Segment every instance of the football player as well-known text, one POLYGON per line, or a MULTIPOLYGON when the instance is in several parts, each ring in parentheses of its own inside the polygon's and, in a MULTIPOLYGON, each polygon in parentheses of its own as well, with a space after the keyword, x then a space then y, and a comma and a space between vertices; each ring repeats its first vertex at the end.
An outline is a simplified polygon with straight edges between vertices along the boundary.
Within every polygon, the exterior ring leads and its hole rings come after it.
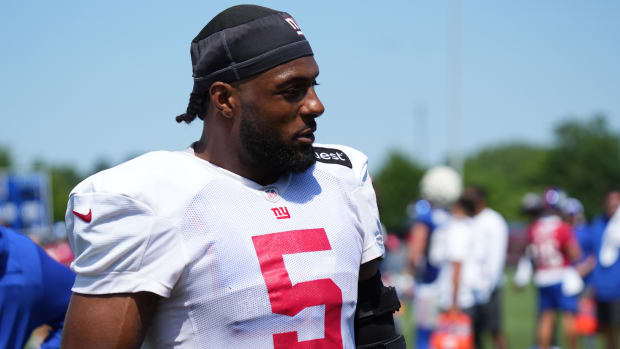
POLYGON ((483 281, 476 288, 476 304, 473 309, 472 313, 475 343, 475 348, 483 348, 482 335, 487 330, 492 336, 494 348, 499 349, 507 348, 502 328, 502 294, 504 267, 507 252, 509 231, 507 223, 498 212, 487 206, 487 194, 485 189, 479 186, 471 186, 465 190, 464 196, 470 198, 475 204, 475 215, 473 219, 473 227, 475 231, 476 250, 478 254, 476 261, 478 273, 483 281))
POLYGON ((153 348, 377 348, 405 348, 404 338, 395 332, 392 313, 400 307, 394 289, 383 286, 377 265, 384 252, 376 201, 364 154, 346 146, 313 144, 316 120, 325 110, 315 91, 318 68, 309 44, 298 24, 288 13, 252 5, 230 7, 213 18, 191 43, 194 84, 187 112, 177 117, 177 122, 192 122, 197 117, 205 122, 201 139, 181 152, 153 152, 94 175, 79 184, 70 194, 67 217, 70 242, 77 258, 72 265, 77 274, 63 339, 63 348, 139 348, 145 337, 153 348))
POLYGON ((598 330, 605 339, 605 348, 611 349, 620 347, 620 260, 618 256, 620 249, 620 188, 611 188, 606 193, 603 200, 603 211, 595 217, 589 227, 590 243, 591 250, 597 258, 597 262, 593 271, 591 283, 595 290, 595 296, 597 304, 597 314, 599 326, 598 330))
POLYGON ((0 348, 7 349, 19 349, 24 348, 33 331, 40 326, 49 325, 49 333, 41 345, 41 349, 56 349, 60 347, 63 324, 68 305, 75 276, 68 268, 52 259, 43 249, 38 246, 27 236, 0 225, 0 348))
POLYGON ((452 168, 445 166, 437 166, 428 170, 424 175, 419 184, 420 191, 423 199, 416 202, 412 207, 412 214, 413 222, 409 231, 409 253, 408 257, 410 266, 415 278, 414 304, 415 338, 415 347, 419 349, 428 349, 430 345, 430 339, 436 326, 439 312, 438 286, 437 279, 439 272, 438 266, 431 263, 429 254, 432 241, 437 229, 450 220, 450 215, 447 209, 459 196, 462 190, 462 181, 460 175, 452 168))
POLYGON ((563 327, 570 348, 577 348, 577 339, 573 325, 574 315, 577 310, 577 296, 583 285, 579 286, 581 279, 571 264, 577 262, 581 257, 581 251, 571 226, 562 220, 560 209, 565 193, 551 187, 543 193, 543 214, 527 228, 528 250, 535 266, 534 281, 538 289, 539 322, 537 332, 538 344, 541 349, 550 348, 556 311, 562 312, 563 327))

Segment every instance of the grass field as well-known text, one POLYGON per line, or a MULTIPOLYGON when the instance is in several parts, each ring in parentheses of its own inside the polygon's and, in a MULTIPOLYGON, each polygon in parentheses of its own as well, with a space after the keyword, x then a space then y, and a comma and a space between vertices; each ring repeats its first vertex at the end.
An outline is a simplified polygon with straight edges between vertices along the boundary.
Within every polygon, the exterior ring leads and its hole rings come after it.
MULTIPOLYGON (((509 349, 524 349, 532 347, 534 343, 534 336, 536 316, 536 291, 531 285, 524 289, 519 291, 515 290, 512 286, 512 272, 508 270, 507 275, 508 282, 504 289, 503 302, 504 310, 503 317, 505 333, 509 349)), ((402 315, 401 321, 403 334, 406 338, 408 344, 408 348, 415 348, 412 344, 414 332, 410 304, 405 303, 405 308, 402 315)), ((562 333, 563 333, 560 325, 557 332, 559 339, 559 344, 561 348, 566 348, 562 333)), ((493 348, 487 337, 485 348, 493 348)), ((581 348, 586 348, 582 343, 581 348)), ((599 342, 598 348, 602 348, 599 342)))

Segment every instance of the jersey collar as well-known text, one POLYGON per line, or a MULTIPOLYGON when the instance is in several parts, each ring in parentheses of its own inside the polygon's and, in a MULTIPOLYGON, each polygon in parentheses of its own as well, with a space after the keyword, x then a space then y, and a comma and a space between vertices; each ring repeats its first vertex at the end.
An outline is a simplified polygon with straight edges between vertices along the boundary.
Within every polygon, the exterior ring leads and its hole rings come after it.
POLYGON ((272 187, 276 187, 281 195, 287 190, 292 178, 292 173, 281 176, 277 181, 271 184, 265 185, 260 184, 214 164, 195 155, 193 144, 181 152, 191 156, 196 161, 200 162, 203 166, 216 171, 228 178, 237 182, 248 188, 260 192, 262 196, 265 190, 272 187))

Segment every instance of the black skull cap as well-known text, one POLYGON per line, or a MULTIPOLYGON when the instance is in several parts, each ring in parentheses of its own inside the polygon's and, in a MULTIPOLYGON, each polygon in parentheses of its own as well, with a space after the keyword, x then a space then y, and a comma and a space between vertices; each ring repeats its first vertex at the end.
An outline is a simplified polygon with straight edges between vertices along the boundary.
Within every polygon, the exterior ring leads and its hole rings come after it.
POLYGON ((291 15, 287 13, 255 5, 237 5, 229 8, 216 15, 200 32, 193 40, 191 44, 191 53, 194 84, 192 94, 205 94, 214 81, 231 82, 248 78, 282 64, 301 57, 313 55, 312 49, 298 25, 291 15))

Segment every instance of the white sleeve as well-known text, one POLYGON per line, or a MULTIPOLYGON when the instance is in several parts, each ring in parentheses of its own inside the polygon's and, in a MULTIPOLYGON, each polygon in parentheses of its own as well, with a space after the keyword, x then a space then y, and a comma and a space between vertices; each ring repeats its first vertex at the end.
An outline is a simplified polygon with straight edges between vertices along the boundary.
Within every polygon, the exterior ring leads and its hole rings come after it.
POLYGON ((599 263, 604 267, 610 267, 618 260, 620 247, 620 207, 619 207, 608 223, 603 233, 601 248, 599 254, 599 263))
POLYGON ((465 222, 462 222, 457 219, 454 219, 447 228, 445 239, 446 248, 445 252, 447 261, 452 262, 463 262, 468 255, 470 246, 469 241, 471 232, 465 222))
POLYGON ((156 216, 148 206, 127 196, 116 194, 91 192, 70 195, 66 218, 68 238, 76 258, 70 267, 77 274, 73 292, 91 294, 134 293, 143 291, 155 293, 163 297, 169 297, 172 289, 182 272, 185 265, 184 253, 173 226, 168 219, 156 216))
POLYGON ((360 223, 360 227, 363 233, 363 250, 361 264, 365 263, 384 256, 384 250, 383 233, 377 206, 375 193, 370 176, 367 170, 367 162, 364 162, 362 168, 361 185, 352 191, 351 197, 360 223))
POLYGON ((503 272, 507 250, 508 236, 509 233, 507 223, 499 216, 494 217, 493 219, 486 222, 490 225, 485 228, 488 233, 484 238, 488 239, 486 242, 488 247, 487 251, 488 255, 486 259, 486 266, 487 272, 493 287, 495 287, 501 280, 503 272))

